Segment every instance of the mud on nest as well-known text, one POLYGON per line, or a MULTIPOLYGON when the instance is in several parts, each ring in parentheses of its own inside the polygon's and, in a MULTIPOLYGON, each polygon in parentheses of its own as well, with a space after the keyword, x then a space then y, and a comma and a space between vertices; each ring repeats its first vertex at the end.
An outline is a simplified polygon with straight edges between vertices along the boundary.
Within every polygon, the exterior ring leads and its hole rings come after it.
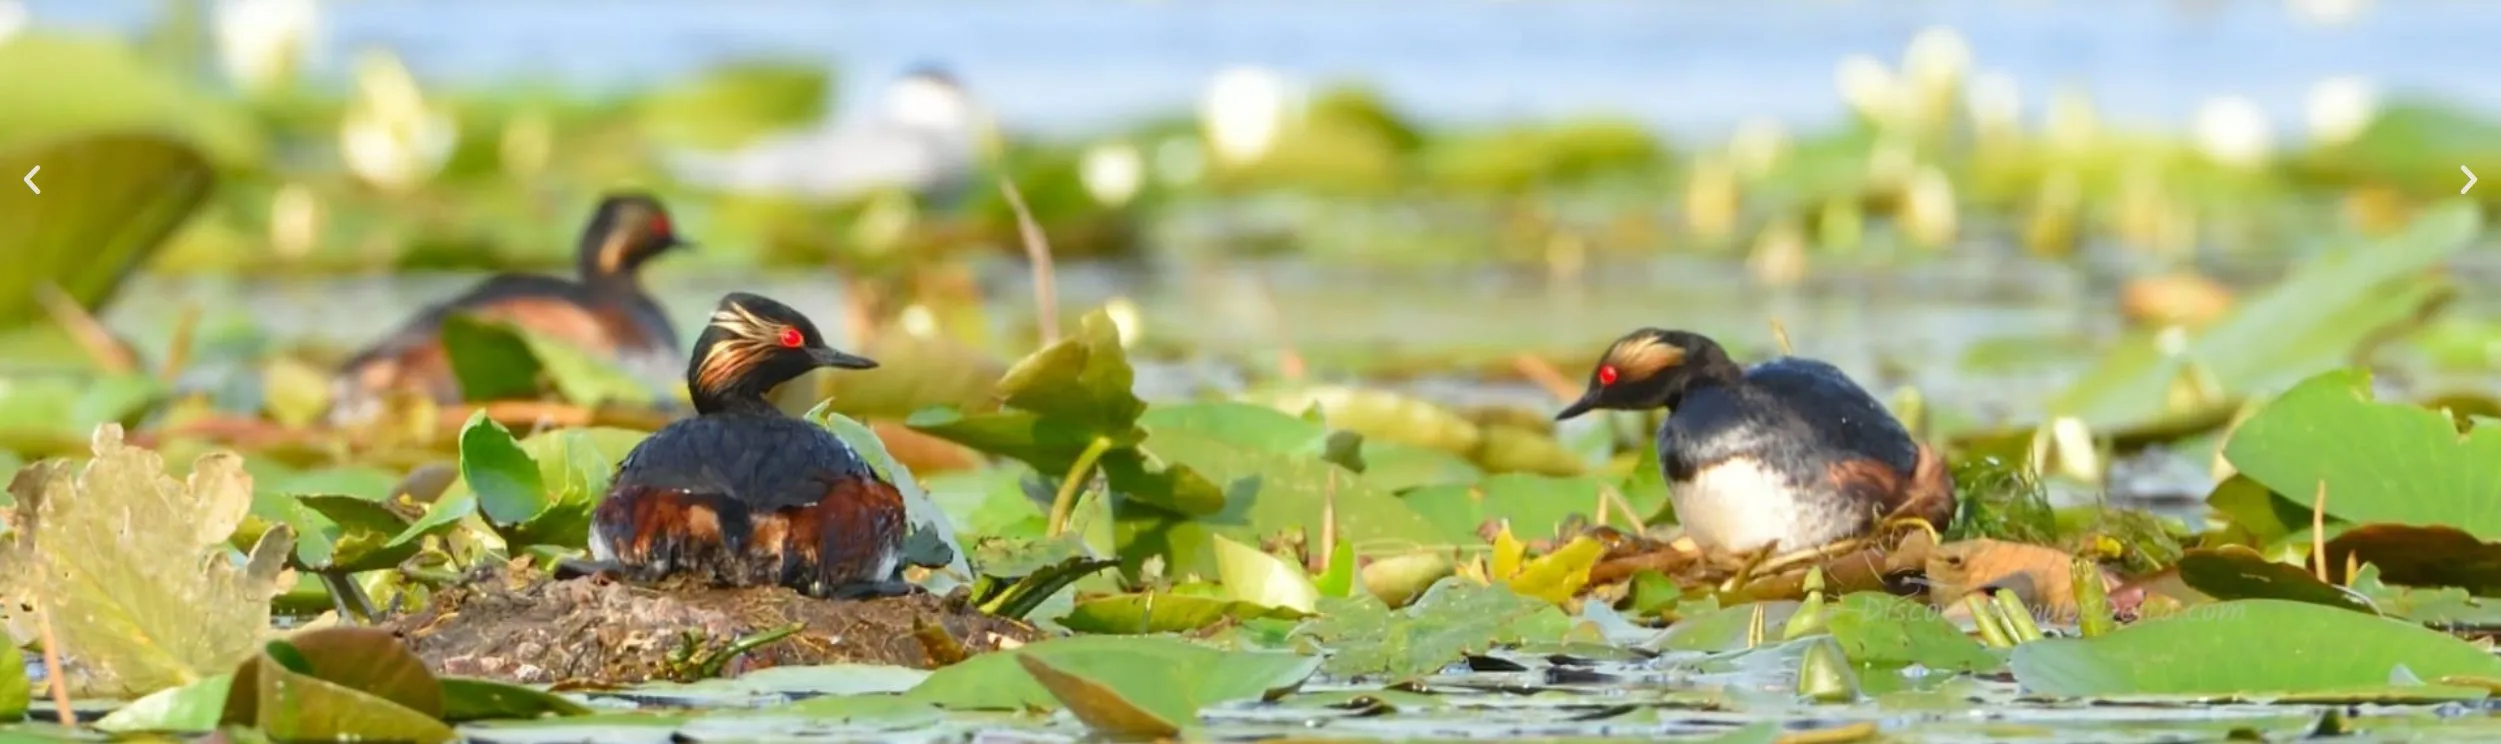
POLYGON ((586 578, 559 581, 526 566, 486 568, 458 586, 437 592, 425 608, 383 622, 438 674, 473 676, 527 684, 565 682, 623 684, 741 672, 771 666, 864 663, 930 668, 942 665, 932 658, 984 652, 1035 640, 1042 634, 1027 625, 970 608, 958 596, 943 598, 926 594, 861 601, 833 601, 811 598, 782 587, 718 588, 682 580, 641 586, 586 578), (729 652, 734 643, 796 627, 796 632, 732 656, 729 652))

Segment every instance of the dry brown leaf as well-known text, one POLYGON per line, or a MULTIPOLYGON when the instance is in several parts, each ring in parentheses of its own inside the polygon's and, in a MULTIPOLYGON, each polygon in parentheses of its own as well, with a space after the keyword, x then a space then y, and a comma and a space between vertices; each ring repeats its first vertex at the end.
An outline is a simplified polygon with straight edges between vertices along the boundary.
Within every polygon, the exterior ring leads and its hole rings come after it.
MULTIPOLYGON (((1925 563, 1931 602, 1952 612, 1968 594, 1981 589, 2009 589, 2039 616, 2071 620, 2077 616, 2071 571, 2075 556, 2063 550, 2043 545, 1985 539, 1974 539, 1939 545, 1925 563)), ((2115 578, 2106 571, 2102 572, 2106 590, 2117 585, 2115 578)))
POLYGON ((199 457, 187 482, 170 478, 156 452, 126 445, 119 425, 97 427, 90 443, 95 457, 82 465, 65 459, 28 465, 9 485, 18 502, 19 537, 0 558, 0 595, 15 601, 40 596, 49 607, 63 647, 83 660, 91 671, 80 694, 134 697, 224 672, 257 651, 269 632, 269 600, 293 581, 283 564, 293 542, 284 528, 267 532, 240 566, 224 544, 250 507, 252 481, 236 455, 221 453, 199 457))

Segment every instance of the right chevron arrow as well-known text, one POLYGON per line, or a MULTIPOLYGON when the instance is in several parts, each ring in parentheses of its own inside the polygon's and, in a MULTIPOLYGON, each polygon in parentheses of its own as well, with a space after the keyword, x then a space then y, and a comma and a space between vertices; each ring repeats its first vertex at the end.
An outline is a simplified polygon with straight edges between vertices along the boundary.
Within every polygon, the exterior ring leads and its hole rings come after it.
POLYGON ((2467 182, 2461 189, 2460 194, 2463 195, 2476 183, 2477 177, 2465 166, 2461 164, 2460 169, 2468 178, 2467 182))

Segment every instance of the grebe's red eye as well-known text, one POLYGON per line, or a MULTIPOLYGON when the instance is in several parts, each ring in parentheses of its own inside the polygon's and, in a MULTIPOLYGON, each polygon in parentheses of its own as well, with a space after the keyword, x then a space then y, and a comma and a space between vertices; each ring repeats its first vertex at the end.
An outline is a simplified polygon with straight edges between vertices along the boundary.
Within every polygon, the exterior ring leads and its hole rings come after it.
POLYGON ((785 328, 779 332, 778 342, 783 346, 789 348, 800 348, 804 342, 804 335, 797 328, 785 328))
POLYGON ((649 228, 651 234, 662 236, 670 235, 672 231, 672 225, 666 215, 655 214, 651 217, 649 228))
POLYGON ((1618 379, 1618 370, 1612 365, 1601 365, 1596 371, 1596 378, 1601 386, 1610 386, 1616 383, 1618 379))

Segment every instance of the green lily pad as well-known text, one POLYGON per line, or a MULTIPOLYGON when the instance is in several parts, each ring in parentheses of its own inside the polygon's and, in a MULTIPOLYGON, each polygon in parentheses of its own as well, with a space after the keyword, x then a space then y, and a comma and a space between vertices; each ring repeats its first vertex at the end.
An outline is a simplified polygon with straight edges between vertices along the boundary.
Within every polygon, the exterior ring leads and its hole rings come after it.
POLYGON ((2366 598, 2386 616, 2405 619, 2439 628, 2501 628, 2501 600, 2476 596, 2458 587, 2418 588, 2392 585, 2382 580, 2375 565, 2366 564, 2349 579, 2349 588, 2366 598))
POLYGON ((2285 280, 2251 299, 2189 340, 2182 355, 2162 355, 2148 338, 2103 362, 2049 404, 2055 414, 2078 417, 2097 431, 2160 426, 2167 421, 2228 416, 2231 400, 2210 399, 2175 405, 2173 392, 2196 374, 2206 375, 2225 396, 2248 395, 2342 362, 2359 345, 2384 328, 2408 320, 2436 296, 2440 281, 2427 271, 2461 251, 2480 228, 2480 216, 2471 203, 2453 200, 2428 210, 2401 234, 2381 241, 2340 244, 2301 262, 2285 280))
POLYGON ((102 376, 31 376, 0 380, 0 448, 23 451, 35 457, 75 454, 84 450, 86 434, 105 422, 129 426, 164 398, 169 390, 152 374, 134 373, 102 376))
POLYGON ((2341 588, 2321 581, 2309 570, 2299 566, 2269 560, 2255 551, 2241 546, 2226 546, 2215 549, 2191 549, 2176 563, 2180 579, 2192 588, 2220 600, 2251 599, 2277 599, 2311 603, 2373 614, 2380 614, 2367 600, 2341 588))
POLYGON ((537 465, 502 424, 489 419, 482 410, 473 414, 461 431, 459 439, 461 480, 476 495, 478 507, 490 522, 500 527, 520 524, 547 508, 546 490, 537 465))
POLYGON ((1338 537, 1368 552, 1477 540, 1473 534, 1453 535, 1442 532, 1396 497, 1370 485, 1365 477, 1313 456, 1291 456, 1232 446, 1218 437, 1193 430, 1157 428, 1152 435, 1157 451, 1225 485, 1223 510, 1191 519, 1154 509, 1124 509, 1116 512, 1116 545, 1125 566, 1134 566, 1148 556, 1164 556, 1169 571, 1178 574, 1216 575, 1214 536, 1219 536, 1252 544, 1277 533, 1301 532, 1307 540, 1319 540, 1321 514, 1328 510, 1333 492, 1338 537))
POLYGON ((1116 324, 1099 309, 1082 318, 1079 332, 1019 361, 997 382, 996 393, 1005 408, 994 412, 967 414, 944 406, 917 412, 905 422, 912 428, 980 451, 1011 457, 1055 477, 1086 477, 1072 472, 1090 450, 1097 453, 1097 463, 1113 490, 1126 499, 1182 515, 1205 515, 1222 509, 1225 494, 1212 482, 1187 467, 1176 465, 1145 445, 1148 433, 1137 424, 1147 405, 1131 391, 1134 374, 1119 343, 1116 324))
POLYGON ((12 641, 0 639, 0 722, 14 722, 23 718, 31 703, 31 685, 27 675, 23 653, 12 641))
POLYGON ((1748 648, 1748 638, 1752 631, 1756 610, 1761 609, 1766 636, 1774 636, 1801 608, 1801 603, 1793 599, 1743 604, 1704 612, 1675 622, 1658 640, 1654 647, 1662 651, 1719 652, 1748 648))
MULTIPOLYGON (((297 539, 290 564, 299 569, 321 572, 353 573, 397 566, 420 550, 416 541, 397 542, 395 538, 410 528, 411 521, 375 499, 362 496, 339 494, 292 494, 255 492, 250 515, 228 543, 247 549, 273 524, 282 524, 292 529, 297 539)), ((444 523, 431 532, 449 527, 444 523)))
POLYGON ((1538 539, 1556 536, 1561 526, 1575 515, 1593 519, 1604 483, 1592 476, 1557 477, 1524 473, 1506 473, 1490 476, 1473 485, 1445 485, 1420 488, 1402 495, 1402 500, 1448 535, 1474 535, 1486 521, 1506 521, 1521 539, 1538 539))
POLYGON ((1161 677, 1163 684, 1132 684, 1121 690, 1081 672, 1067 671, 1034 655, 1019 655, 1015 660, 1061 704, 1090 729, 1108 736, 1124 738, 1168 738, 1180 733, 1187 724, 1195 721, 1198 706, 1185 694, 1184 670, 1170 669, 1130 670, 1130 676, 1161 677))
POLYGON ((278 740, 376 739, 421 742, 448 742, 458 738, 439 718, 442 710, 441 688, 418 660, 386 632, 372 629, 331 629, 300 634, 287 641, 271 641, 264 652, 238 666, 218 724, 251 726, 278 740))
POLYGON ((460 677, 444 677, 439 680, 443 712, 441 718, 448 723, 462 723, 471 721, 527 719, 589 715, 589 708, 556 694, 531 688, 489 680, 460 677))
POLYGON ((1320 593, 1303 568, 1251 546, 1218 535, 1214 540, 1218 572, 1226 598, 1263 606, 1284 608, 1306 614, 1313 612, 1320 593))
POLYGON ((2344 370, 2320 374, 2292 388, 2238 427, 2224 449, 2224 456, 2242 473, 2273 490, 2298 499, 2312 495, 2322 482, 2327 486, 2325 512, 2351 522, 2455 527, 2485 540, 2501 538, 2501 467, 2501 427, 2478 427, 2461 436, 2452 420, 2441 413, 2407 405, 2375 402, 2370 392, 2370 375, 2365 371, 2344 370))
MULTIPOLYGON (((0 47, 0 100, 13 114, 0 123, 0 147, 111 130, 166 132, 189 147, 200 148, 224 165, 267 163, 267 141, 250 111, 233 97, 200 83, 190 70, 153 63, 137 44, 115 35, 57 35, 38 32, 17 34, 0 47)), ((65 193, 55 181, 37 178, 46 198, 65 193)), ((66 161, 45 160, 45 175, 69 171, 66 161)), ((112 214, 129 217, 139 212, 126 206, 112 214)), ((0 220, 0 225, 24 225, 20 220, 0 220)), ((15 174, 24 174, 27 166, 16 166, 15 174)))
POLYGON ((1845 596, 1829 611, 1826 622, 1830 633, 1851 662, 1860 666, 1891 667, 1918 664, 1932 669, 1974 673, 1994 671, 2002 664, 1998 658, 1924 604, 1886 594, 1859 591, 1845 596))
MULTIPOLYGON (((817 422, 851 447, 881 477, 897 486, 905 504, 910 533, 907 537, 905 559, 908 565, 947 569, 956 581, 969 580, 974 574, 948 513, 938 507, 923 486, 904 465, 895 459, 872 429, 856 420, 834 411, 830 399, 819 403, 806 417, 817 422)), ((941 594, 952 588, 952 582, 928 587, 941 594)))
POLYGON ((190 684, 157 691, 119 708, 95 722, 96 729, 114 733, 162 732, 169 733, 188 733, 205 732, 215 728, 225 708, 233 677, 229 674, 219 674, 190 684))
POLYGON ((2144 621, 2095 638, 2037 640, 2016 646, 2009 663, 2018 682, 2033 694, 2062 697, 2098 697, 2164 695, 2266 700, 2382 700, 2483 698, 2482 689, 2398 683, 2401 679, 2431 680, 2449 676, 2501 677, 2501 660, 2467 642, 2415 624, 2315 604, 2277 600, 2242 600, 2201 606, 2173 615, 2144 621))
POLYGON ((1248 620, 1262 618, 1290 620, 1304 617, 1305 613, 1286 608, 1215 597, 1170 593, 1134 593, 1090 598, 1077 601, 1070 612, 1058 620, 1061 626, 1079 633, 1117 634, 1147 634, 1185 632, 1205 628, 1224 620, 1248 620))
POLYGON ((709 148, 735 147, 769 132, 801 126, 818 117, 833 96, 834 84, 821 63, 787 63, 747 61, 721 67, 655 92, 635 106, 640 121, 653 137, 672 144, 709 148))
MULTIPOLYGON (((46 283, 57 287, 80 306, 92 309, 105 306, 126 278, 148 260, 198 208, 214 185, 215 173, 199 153, 183 144, 152 135, 115 133, 82 136, 0 152, 0 171, 8 172, 11 188, 25 187, 16 181, 40 165, 36 183, 44 189, 43 195, 15 194, 0 200, 0 245, 8 245, 14 266, 0 278, 0 328, 14 327, 46 318, 36 294, 46 283)), ((0 69, 12 55, 0 48, 0 69)))
POLYGON ((444 318, 439 331, 464 400, 475 402, 535 398, 539 393, 542 378, 566 401, 587 406, 615 403, 646 405, 656 399, 652 388, 614 363, 577 346, 508 322, 455 313, 444 318))
POLYGON ((1486 652, 1501 644, 1560 640, 1570 630, 1571 619, 1551 603, 1514 593, 1505 587, 1480 585, 1453 576, 1434 584, 1413 605, 1394 611, 1372 596, 1323 600, 1320 604, 1321 617, 1305 621, 1295 634, 1309 637, 1334 650, 1323 669, 1340 676, 1384 676, 1402 679, 1430 674, 1468 654, 1486 652))
POLYGON ((1219 650, 1168 637, 1080 636, 1048 640, 1017 649, 984 654, 938 670, 904 697, 956 710, 1054 710, 1062 706, 1014 657, 1035 654, 1058 669, 1077 674, 1125 695, 1144 687, 1163 687, 1195 708, 1226 702, 1267 698, 1295 688, 1318 667, 1318 657, 1287 653, 1219 650))

